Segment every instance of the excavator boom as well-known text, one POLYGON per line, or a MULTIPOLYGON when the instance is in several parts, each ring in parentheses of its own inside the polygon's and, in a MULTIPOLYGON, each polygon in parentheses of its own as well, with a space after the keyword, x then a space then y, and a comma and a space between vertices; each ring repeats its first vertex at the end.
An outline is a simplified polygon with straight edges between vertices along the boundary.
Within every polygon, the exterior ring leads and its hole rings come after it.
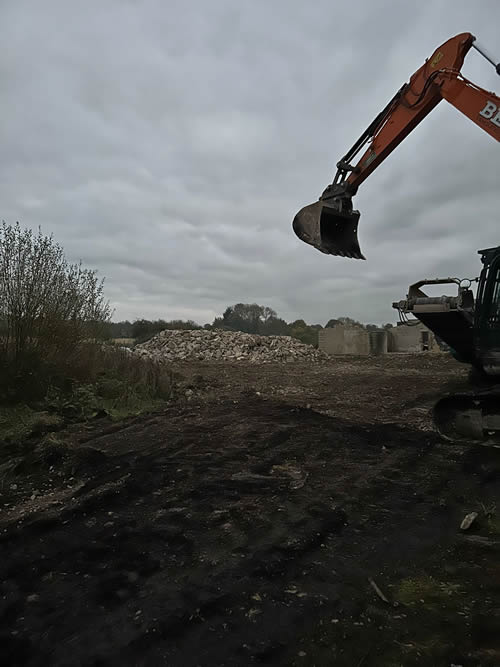
MULTIPOLYGON (((361 184, 404 139, 434 108, 444 98, 494 138, 500 141, 500 98, 494 93, 486 91, 463 77, 460 73, 466 54, 474 44, 475 38, 471 33, 461 33, 442 44, 401 88, 365 131, 348 152, 337 164, 337 172, 332 184, 325 189, 318 201, 301 209, 294 218, 293 229, 299 238, 324 253, 362 259, 357 233, 360 213, 353 209, 352 199, 361 184), (353 166, 353 161, 364 149, 363 153, 353 166)), ((495 67, 500 75, 500 65, 495 67)))

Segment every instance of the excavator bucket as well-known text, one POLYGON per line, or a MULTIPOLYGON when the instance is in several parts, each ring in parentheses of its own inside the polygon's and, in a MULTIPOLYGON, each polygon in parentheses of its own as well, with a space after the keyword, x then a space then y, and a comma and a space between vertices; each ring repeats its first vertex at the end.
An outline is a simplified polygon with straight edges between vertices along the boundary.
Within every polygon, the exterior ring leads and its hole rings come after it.
POLYGON ((320 200, 303 208, 296 214, 293 222, 293 228, 295 233, 300 239, 326 254, 336 255, 358 259, 365 259, 360 249, 357 234, 358 223, 360 214, 357 210, 343 210, 340 204, 333 200, 320 200))

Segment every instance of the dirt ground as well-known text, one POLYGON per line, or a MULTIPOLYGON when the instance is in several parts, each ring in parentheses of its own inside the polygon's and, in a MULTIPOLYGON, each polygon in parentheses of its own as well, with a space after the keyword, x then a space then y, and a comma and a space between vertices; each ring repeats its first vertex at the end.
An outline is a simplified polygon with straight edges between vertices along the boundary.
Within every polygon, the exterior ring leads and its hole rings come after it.
POLYGON ((271 665, 395 666, 400 665, 500 665, 500 504, 500 450, 447 443, 433 432, 428 411, 437 395, 464 382, 466 370, 443 355, 397 356, 374 359, 333 359, 327 364, 307 365, 185 364, 176 369, 184 379, 181 397, 160 413, 115 424, 104 418, 54 434, 33 438, 22 455, 4 450, 0 464, 1 514, 0 525, 0 659, 2 665, 167 665, 173 667, 271 665), (463 517, 474 510, 479 515, 467 532, 459 530, 463 517))

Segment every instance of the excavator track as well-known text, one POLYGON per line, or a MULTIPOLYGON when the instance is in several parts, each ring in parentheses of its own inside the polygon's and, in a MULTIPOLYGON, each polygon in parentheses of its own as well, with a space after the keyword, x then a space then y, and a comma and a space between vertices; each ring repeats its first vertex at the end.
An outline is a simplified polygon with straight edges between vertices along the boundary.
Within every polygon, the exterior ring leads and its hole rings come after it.
POLYGON ((495 446, 500 447, 500 385, 495 385, 494 387, 482 390, 461 393, 444 397, 438 401, 434 407, 433 413, 434 423, 437 430, 444 438, 454 441, 465 441, 477 443, 488 446, 495 446))

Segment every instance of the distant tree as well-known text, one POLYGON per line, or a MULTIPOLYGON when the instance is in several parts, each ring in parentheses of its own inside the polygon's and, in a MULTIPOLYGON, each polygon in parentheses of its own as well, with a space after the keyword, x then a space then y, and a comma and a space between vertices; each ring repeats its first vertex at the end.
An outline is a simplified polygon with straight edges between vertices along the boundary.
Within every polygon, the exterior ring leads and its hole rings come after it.
POLYGON ((188 321, 180 320, 171 320, 163 324, 165 324, 164 328, 174 330, 195 330, 203 328, 193 320, 186 320, 188 321))
POLYGON ((109 338, 133 338, 132 331, 133 327, 132 323, 127 320, 124 321, 116 322, 110 322, 108 327, 109 331, 109 338))
POLYGON ((290 331, 290 335, 304 343, 317 347, 318 345, 318 329, 322 329, 321 325, 307 325, 303 319, 299 319, 289 324, 290 331))
MULTIPOLYGON (((276 311, 270 307, 257 304, 250 304, 238 303, 227 307, 222 315, 215 318, 212 324, 203 325, 205 329, 222 329, 240 331, 262 335, 290 335, 305 343, 316 346, 318 345, 318 331, 323 328, 321 324, 307 324, 303 318, 288 323, 277 315, 276 311)), ((332 318, 327 321, 325 328, 330 328, 340 325, 373 331, 381 328, 375 324, 364 324, 350 317, 343 316, 336 318, 332 318)), ((392 323, 384 324, 384 328, 392 328, 392 323)))
POLYGON ((147 336, 151 336, 165 328, 166 327, 161 325, 167 324, 159 320, 155 322, 143 318, 134 320, 132 327, 132 337, 136 339, 142 339, 147 336))
POLYGON ((227 308, 221 317, 215 317, 213 324, 213 328, 218 328, 241 331, 248 333, 260 334, 264 335, 267 327, 271 321, 278 319, 275 311, 269 307, 256 304, 248 304, 238 303, 227 308))
POLYGON ((201 329, 200 325, 191 320, 174 320, 166 321, 162 319, 154 320, 138 319, 133 322, 131 331, 132 333, 131 337, 135 338, 137 342, 143 342, 160 332, 166 329, 175 330, 186 330, 201 329))
POLYGON ((263 323, 261 331, 262 335, 290 335, 290 328, 288 324, 284 319, 277 317, 270 317, 267 321, 263 323))
POLYGON ((343 325, 352 327, 357 328, 364 328, 364 325, 360 322, 352 318, 348 317, 342 317, 338 318, 339 323, 343 324, 343 325))

